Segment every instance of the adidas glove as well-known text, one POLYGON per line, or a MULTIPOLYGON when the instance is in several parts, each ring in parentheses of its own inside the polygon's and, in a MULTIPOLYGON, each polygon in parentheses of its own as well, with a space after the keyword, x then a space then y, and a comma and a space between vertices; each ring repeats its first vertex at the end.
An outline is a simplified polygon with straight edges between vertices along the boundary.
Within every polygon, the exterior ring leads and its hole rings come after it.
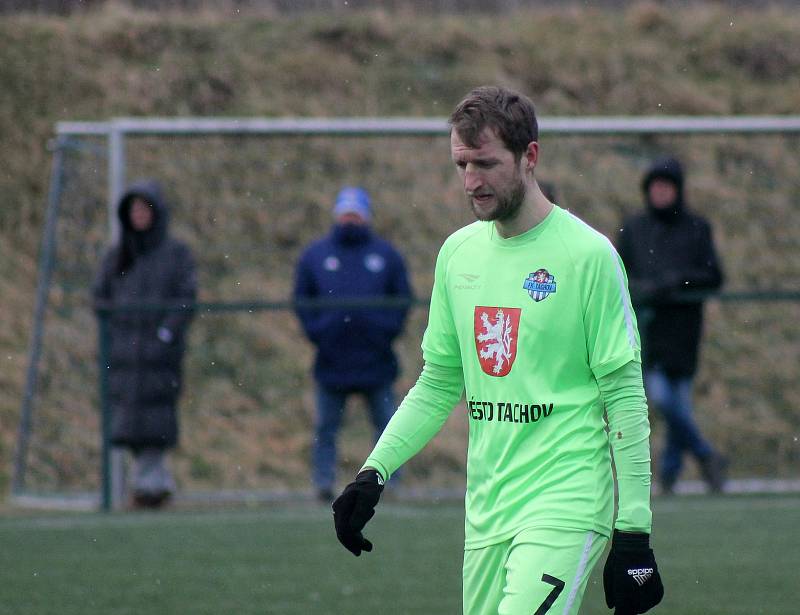
POLYGON ((376 470, 368 469, 359 473, 354 481, 347 485, 340 496, 332 503, 334 521, 337 537, 343 546, 356 556, 360 556, 362 551, 368 552, 372 551, 372 543, 363 537, 362 530, 366 524, 374 515, 376 506, 384 487, 384 480, 376 470))
POLYGON ((644 613, 661 601, 664 593, 664 589, 653 552, 649 545, 649 534, 641 533, 628 533, 614 530, 611 547, 603 572, 603 581, 606 603, 609 608, 615 608, 615 615, 636 615, 644 613))

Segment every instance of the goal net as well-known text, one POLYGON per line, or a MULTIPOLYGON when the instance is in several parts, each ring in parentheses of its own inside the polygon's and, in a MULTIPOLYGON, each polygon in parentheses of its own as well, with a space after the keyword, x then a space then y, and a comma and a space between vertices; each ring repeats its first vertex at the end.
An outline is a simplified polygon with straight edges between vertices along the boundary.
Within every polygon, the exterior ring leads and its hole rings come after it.
MULTIPOLYGON (((289 300, 295 263, 304 245, 330 230, 334 195, 342 185, 362 185, 372 194, 376 231, 392 241, 406 257, 417 300, 397 349, 403 371, 396 385, 398 399, 412 386, 421 367, 420 347, 436 254, 447 234, 472 220, 449 156, 446 121, 437 119, 273 120, 119 120, 97 123, 67 123, 58 125, 47 229, 43 236, 39 294, 27 384, 23 397, 13 491, 16 498, 52 497, 97 502, 103 485, 114 478, 103 462, 99 384, 97 319, 90 301, 90 286, 102 252, 115 232, 108 211, 125 184, 139 178, 157 178, 168 193, 172 233, 190 245, 199 267, 199 304, 190 330, 179 409, 181 437, 170 461, 182 496, 189 499, 254 498, 307 492, 314 409, 311 350, 294 317, 289 300)), ((686 169, 688 204, 712 222, 727 281, 723 292, 709 301, 695 397, 698 422, 709 438, 731 457, 733 477, 797 479, 800 391, 795 383, 800 350, 800 260, 797 249, 800 232, 800 120, 789 118, 543 118, 538 178, 554 186, 555 200, 613 239, 623 216, 641 209, 640 177, 653 158, 668 153, 680 157, 686 169)), ((404 482, 409 489, 463 488, 467 420, 460 406, 434 441, 408 465, 404 482)), ((339 477, 350 476, 372 447, 372 431, 360 400, 352 400, 340 436, 339 477)), ((653 415, 653 459, 660 452, 663 424, 653 415)))

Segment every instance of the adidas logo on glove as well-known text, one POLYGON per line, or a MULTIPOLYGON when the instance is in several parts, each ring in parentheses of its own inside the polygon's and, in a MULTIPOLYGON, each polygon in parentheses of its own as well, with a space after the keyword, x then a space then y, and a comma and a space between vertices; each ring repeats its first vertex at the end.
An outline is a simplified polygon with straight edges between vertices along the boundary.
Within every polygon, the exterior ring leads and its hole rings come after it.
POLYGON ((629 576, 632 576, 639 586, 642 586, 646 581, 650 579, 653 574, 653 568, 638 568, 636 569, 628 569, 627 572, 629 576))

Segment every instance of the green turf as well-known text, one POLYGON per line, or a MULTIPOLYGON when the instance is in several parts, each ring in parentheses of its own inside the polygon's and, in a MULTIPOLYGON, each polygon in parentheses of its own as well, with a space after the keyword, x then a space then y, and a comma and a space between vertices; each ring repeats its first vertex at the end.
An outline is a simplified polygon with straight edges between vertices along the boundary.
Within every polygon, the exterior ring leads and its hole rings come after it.
MULTIPOLYGON (((0 614, 35 615, 175 613, 208 614, 367 614, 460 614, 460 573, 463 513, 457 504, 414 506, 386 502, 366 532, 376 544, 376 551, 356 559, 336 544, 329 509, 315 506, 256 510, 99 515, 51 515, 0 519, 0 614)), ((681 615, 796 614, 798 610, 800 555, 800 496, 758 497, 679 498, 654 501, 655 532, 653 541, 668 593, 657 613, 681 615)), ((594 572, 581 613, 590 615, 606 613, 598 573, 594 572)))

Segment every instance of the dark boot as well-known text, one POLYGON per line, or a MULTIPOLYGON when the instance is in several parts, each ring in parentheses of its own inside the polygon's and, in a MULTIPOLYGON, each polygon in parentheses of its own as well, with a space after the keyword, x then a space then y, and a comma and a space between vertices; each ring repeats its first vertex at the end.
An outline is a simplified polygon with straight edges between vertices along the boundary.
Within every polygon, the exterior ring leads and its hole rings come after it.
POLYGON ((164 490, 154 492, 146 492, 138 491, 133 494, 133 507, 141 509, 157 509, 161 508, 167 504, 171 498, 171 492, 164 490))
POLYGON ((661 495, 674 495, 674 489, 676 481, 676 477, 663 477, 660 481, 661 495))
POLYGON ((316 493, 316 499, 321 503, 326 504, 330 504, 334 501, 334 496, 333 492, 331 488, 319 488, 316 493))
POLYGON ((707 485, 710 492, 715 493, 721 493, 724 489, 727 478, 727 474, 728 460, 723 456, 713 452, 709 457, 700 460, 700 468, 703 478, 707 485))

